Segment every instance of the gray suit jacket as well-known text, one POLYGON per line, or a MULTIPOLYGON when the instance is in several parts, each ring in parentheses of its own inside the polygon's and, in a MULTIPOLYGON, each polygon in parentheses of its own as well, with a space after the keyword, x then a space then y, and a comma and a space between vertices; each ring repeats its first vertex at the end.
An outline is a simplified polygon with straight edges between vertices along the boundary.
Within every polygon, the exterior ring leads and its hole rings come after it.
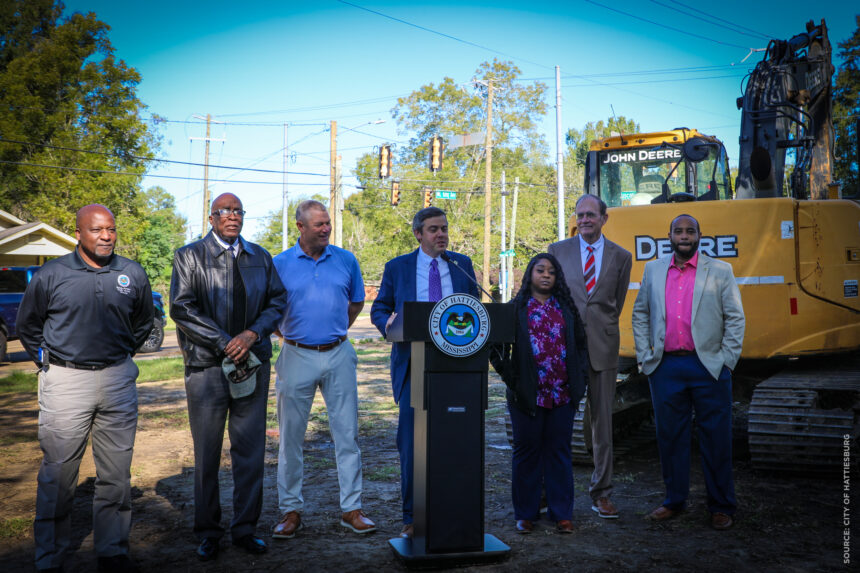
MULTIPOLYGON (((704 366, 716 381, 724 365, 733 370, 738 362, 741 352, 745 326, 745 319, 740 295, 731 265, 699 253, 693 297, 691 324, 696 353, 704 366)), ((633 307, 632 321, 637 358, 645 374, 651 374, 662 361, 666 326, 665 286, 672 255, 648 262, 645 266, 640 289, 633 307)))
POLYGON ((632 263, 631 253, 604 237, 604 251, 599 275, 592 295, 587 297, 582 269, 582 262, 579 235, 550 245, 547 251, 556 257, 561 265, 572 297, 585 324, 590 362, 593 370, 599 371, 617 368, 620 340, 619 319, 629 287, 629 280, 632 263))

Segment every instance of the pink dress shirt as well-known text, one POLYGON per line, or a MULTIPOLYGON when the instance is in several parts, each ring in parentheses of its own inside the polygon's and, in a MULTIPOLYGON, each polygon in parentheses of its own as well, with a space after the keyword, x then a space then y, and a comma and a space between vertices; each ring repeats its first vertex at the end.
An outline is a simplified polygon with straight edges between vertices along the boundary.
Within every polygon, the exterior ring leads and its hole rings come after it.
POLYGON ((665 292, 666 322, 666 333, 664 343, 664 352, 685 351, 695 351, 695 345, 693 339, 691 326, 692 304, 698 258, 698 251, 692 258, 681 266, 677 266, 674 255, 667 275, 665 292))

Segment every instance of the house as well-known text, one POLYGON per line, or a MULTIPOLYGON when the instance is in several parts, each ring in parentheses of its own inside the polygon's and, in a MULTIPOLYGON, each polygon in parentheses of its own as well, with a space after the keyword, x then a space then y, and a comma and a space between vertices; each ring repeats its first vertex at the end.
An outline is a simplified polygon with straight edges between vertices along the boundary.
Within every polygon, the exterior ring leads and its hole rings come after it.
POLYGON ((77 246, 77 241, 74 237, 62 232, 43 222, 26 222, 5 211, 0 210, 0 266, 22 266, 41 265, 49 258, 61 256, 70 253, 77 246))

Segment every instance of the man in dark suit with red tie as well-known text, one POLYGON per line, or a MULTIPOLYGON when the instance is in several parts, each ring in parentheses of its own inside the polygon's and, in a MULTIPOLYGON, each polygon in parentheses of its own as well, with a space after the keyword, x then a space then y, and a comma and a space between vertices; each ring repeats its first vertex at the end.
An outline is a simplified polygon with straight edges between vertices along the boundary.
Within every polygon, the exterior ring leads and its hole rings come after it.
POLYGON ((608 219, 607 206, 597 195, 585 194, 577 201, 575 209, 578 233, 575 237, 551 244, 547 251, 560 260, 572 297, 585 324, 590 364, 589 386, 587 391, 591 418, 594 469, 589 490, 593 502, 592 509, 602 518, 618 518, 618 510, 611 501, 613 464, 612 417, 620 342, 619 319, 627 294, 632 263, 631 253, 604 237, 601 229, 608 219))
MULTIPOLYGON (((413 218, 412 229, 420 247, 411 253, 394 258, 385 265, 381 286, 371 309, 371 321, 386 336, 389 327, 405 301, 425 301, 434 302, 454 293, 465 293, 478 297, 478 290, 472 263, 468 256, 446 250, 448 246, 448 222, 444 211, 436 207, 428 207, 419 211, 413 218)), ((411 351, 409 342, 396 342, 392 345, 390 369, 394 400, 399 404, 399 419, 397 435, 397 445, 400 456, 403 523, 402 537, 411 538, 413 529, 413 488, 414 412, 410 401, 411 385, 409 370, 411 351)))

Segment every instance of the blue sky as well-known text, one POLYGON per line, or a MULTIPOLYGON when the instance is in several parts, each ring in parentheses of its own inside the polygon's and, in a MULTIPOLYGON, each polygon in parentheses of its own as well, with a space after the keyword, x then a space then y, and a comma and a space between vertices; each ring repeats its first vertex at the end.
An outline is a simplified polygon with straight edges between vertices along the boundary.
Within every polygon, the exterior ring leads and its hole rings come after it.
MULTIPOLYGON (((636 120, 646 132, 686 125, 723 139, 735 165, 740 114, 735 105, 744 75, 763 55, 748 52, 768 45, 760 34, 785 40, 805 30, 805 21, 826 19, 834 49, 854 32, 856 20, 848 2, 750 1, 727 0, 707 4, 686 0, 625 0, 405 2, 371 0, 294 2, 214 0, 208 2, 67 0, 66 11, 93 11, 111 27, 110 38, 118 56, 142 73, 138 94, 151 112, 169 120, 157 128, 163 139, 160 158, 202 164, 204 138, 206 113, 213 115, 211 142, 210 164, 277 171, 283 171, 284 123, 288 123, 290 197, 328 193, 329 121, 338 121, 338 149, 347 175, 358 156, 385 142, 405 142, 390 115, 398 97, 447 77, 466 84, 482 62, 496 58, 513 61, 526 77, 546 82, 549 112, 541 128, 555 156, 555 65, 562 69, 562 129, 575 128, 617 114, 636 120), (745 35, 693 17, 721 18, 715 24, 748 29, 745 35)), ((226 191, 238 194, 248 212, 244 235, 254 237, 270 211, 279 208, 283 191, 281 174, 211 168, 210 185, 213 196, 226 191)), ((203 167, 163 163, 152 169, 143 186, 161 185, 176 197, 179 209, 189 218, 191 232, 198 235, 202 221, 203 167)), ((347 195, 356 181, 345 177, 347 195)))

